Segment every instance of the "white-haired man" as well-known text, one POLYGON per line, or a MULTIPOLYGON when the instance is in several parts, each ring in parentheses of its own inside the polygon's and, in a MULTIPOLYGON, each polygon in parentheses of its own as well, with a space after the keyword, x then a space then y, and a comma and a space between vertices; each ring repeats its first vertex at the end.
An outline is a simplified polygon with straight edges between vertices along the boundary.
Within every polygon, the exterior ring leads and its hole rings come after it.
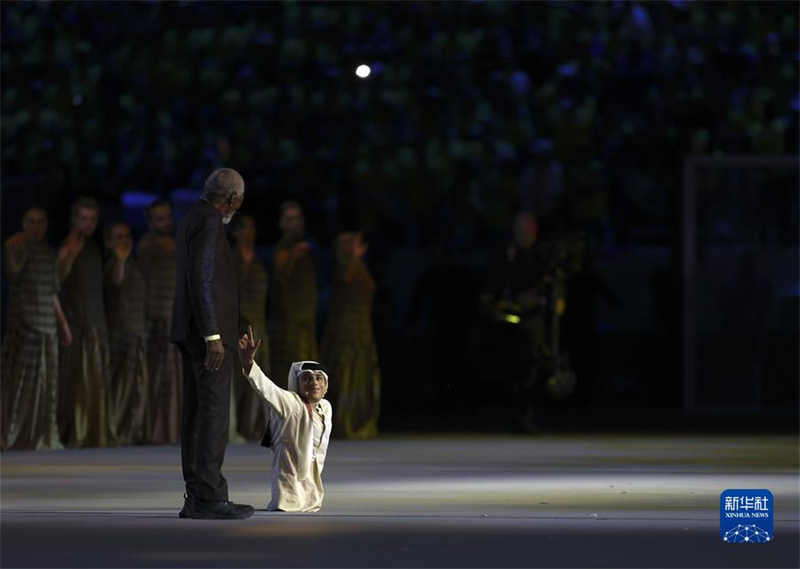
POLYGON ((274 511, 314 512, 321 508, 324 492, 321 477, 332 426, 332 406, 324 397, 328 388, 328 376, 320 363, 312 361, 294 362, 290 368, 288 378, 288 390, 282 389, 267 377, 254 361, 254 356, 262 340, 254 341, 251 327, 249 333, 242 336, 239 341, 240 356, 244 374, 253 388, 257 390, 263 400, 269 407, 269 429, 273 454, 271 500, 266 509, 274 511))
POLYGON ((221 168, 211 173, 205 183, 203 198, 188 211, 178 228, 176 248, 176 286, 171 336, 182 352, 184 373, 181 443, 183 473, 186 486, 186 500, 179 517, 199 519, 241 519, 253 515, 252 506, 235 504, 228 500, 228 485, 221 471, 228 437, 229 409, 232 377, 238 365, 236 348, 239 337, 239 299, 236 260, 227 240, 223 226, 229 222, 242 204, 244 197, 244 181, 239 173, 229 168, 221 168))

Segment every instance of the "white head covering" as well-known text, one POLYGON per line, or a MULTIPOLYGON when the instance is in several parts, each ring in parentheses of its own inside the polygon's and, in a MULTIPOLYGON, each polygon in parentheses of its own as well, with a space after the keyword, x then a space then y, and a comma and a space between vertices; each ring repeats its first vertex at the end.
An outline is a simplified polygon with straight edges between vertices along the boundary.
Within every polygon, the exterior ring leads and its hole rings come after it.
POLYGON ((306 360, 292 363, 288 375, 287 385, 288 391, 298 393, 299 375, 306 370, 320 371, 324 376, 327 383, 328 379, 328 375, 320 363, 315 361, 306 360))

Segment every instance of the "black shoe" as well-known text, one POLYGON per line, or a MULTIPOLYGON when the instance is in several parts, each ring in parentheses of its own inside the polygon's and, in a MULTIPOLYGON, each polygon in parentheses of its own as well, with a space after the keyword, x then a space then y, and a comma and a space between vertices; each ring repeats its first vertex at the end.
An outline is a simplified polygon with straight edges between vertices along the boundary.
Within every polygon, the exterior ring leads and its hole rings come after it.
POLYGON ((186 496, 184 506, 179 515, 180 518, 202 519, 246 519, 252 516, 254 512, 253 506, 237 504, 229 501, 204 501, 190 496, 186 496))

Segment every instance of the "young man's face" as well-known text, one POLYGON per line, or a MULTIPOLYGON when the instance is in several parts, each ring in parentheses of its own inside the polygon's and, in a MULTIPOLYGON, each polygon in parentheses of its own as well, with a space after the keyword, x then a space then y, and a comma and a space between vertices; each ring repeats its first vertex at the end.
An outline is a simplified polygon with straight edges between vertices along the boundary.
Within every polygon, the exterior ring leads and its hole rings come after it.
POLYGON ((351 232, 341 233, 338 239, 337 250, 337 255, 340 261, 344 261, 351 258, 362 258, 367 250, 367 245, 364 241, 361 233, 351 232))
POLYGON ((164 236, 172 235, 173 231, 173 222, 171 208, 167 205, 161 205, 151 209, 148 215, 148 221, 151 231, 157 235, 164 236))
POLYGON ((46 235, 47 227, 47 217, 44 211, 39 209, 30 209, 25 215, 23 219, 23 230, 26 237, 29 241, 36 242, 42 241, 46 235))
POLYGON ((328 384, 324 374, 319 371, 305 370, 300 375, 298 379, 298 390, 301 397, 305 402, 314 404, 318 402, 323 398, 327 391, 328 384))
POLYGON ((112 228, 109 236, 108 245, 109 249, 115 249, 120 248, 130 252, 133 246, 133 239, 129 226, 122 224, 117 224, 112 228))
POLYGON ((284 235, 296 239, 302 239, 304 232, 304 217, 302 212, 299 208, 291 207, 285 210, 281 216, 279 225, 284 235))
POLYGON ((78 207, 73 218, 73 227, 84 236, 87 237, 92 235, 96 229, 98 218, 98 211, 95 209, 84 207, 78 207))

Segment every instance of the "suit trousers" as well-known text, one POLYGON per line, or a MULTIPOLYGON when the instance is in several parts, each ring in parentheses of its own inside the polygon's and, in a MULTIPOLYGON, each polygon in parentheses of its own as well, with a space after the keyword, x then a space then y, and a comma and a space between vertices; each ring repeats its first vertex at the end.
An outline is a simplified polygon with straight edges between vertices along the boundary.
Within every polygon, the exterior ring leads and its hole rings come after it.
POLYGON ((231 387, 234 371, 238 365, 239 355, 226 345, 223 363, 218 370, 212 371, 204 368, 205 352, 181 346, 183 361, 183 396, 181 438, 182 466, 187 495, 206 501, 221 501, 228 500, 227 482, 221 471, 228 439, 231 387))

